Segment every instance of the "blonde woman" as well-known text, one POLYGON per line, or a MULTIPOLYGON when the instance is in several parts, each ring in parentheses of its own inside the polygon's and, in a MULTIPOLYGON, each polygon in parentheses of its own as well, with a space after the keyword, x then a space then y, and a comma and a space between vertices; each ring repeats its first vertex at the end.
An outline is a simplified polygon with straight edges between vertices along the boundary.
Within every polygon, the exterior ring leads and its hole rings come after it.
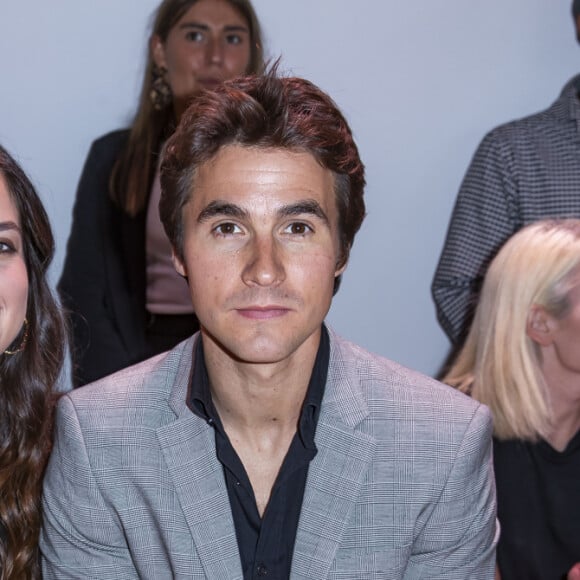
POLYGON ((498 493, 498 516, 502 530, 498 551, 498 567, 502 580, 556 580, 580 578, 580 415, 580 219, 539 221, 521 230, 506 243, 489 267, 472 327, 464 347, 444 380, 491 408, 494 418, 494 460, 498 493))

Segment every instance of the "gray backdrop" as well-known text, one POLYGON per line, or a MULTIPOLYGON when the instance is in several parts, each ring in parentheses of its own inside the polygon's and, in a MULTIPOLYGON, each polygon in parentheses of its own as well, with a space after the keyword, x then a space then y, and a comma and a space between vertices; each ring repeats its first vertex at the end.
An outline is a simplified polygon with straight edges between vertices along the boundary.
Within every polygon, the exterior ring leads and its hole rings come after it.
MULTIPOLYGON (((485 132, 497 124, 544 108, 555 99, 563 85, 580 67, 568 0, 413 1, 375 0, 254 0, 265 31, 267 53, 274 58, 281 55, 284 69, 314 81, 333 96, 349 119, 367 168, 367 219, 355 242, 349 266, 329 316, 330 323, 342 334, 369 349, 431 374, 437 371, 449 345, 436 320, 429 287, 444 238, 455 194, 475 148, 485 132)), ((133 113, 142 74, 148 25, 157 0, 40 0, 18 1, 0 0, 0 142, 16 155, 40 191, 54 226, 58 251, 50 276, 56 282, 62 265, 77 181, 91 141, 105 132, 126 125, 133 113)))

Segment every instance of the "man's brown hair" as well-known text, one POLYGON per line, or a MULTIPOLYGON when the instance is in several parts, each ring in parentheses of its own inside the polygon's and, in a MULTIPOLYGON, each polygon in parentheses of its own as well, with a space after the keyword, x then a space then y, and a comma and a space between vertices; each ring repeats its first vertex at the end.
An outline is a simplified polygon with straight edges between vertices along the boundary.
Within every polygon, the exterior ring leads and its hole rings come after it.
POLYGON ((365 207, 363 196, 365 183, 364 168, 350 129, 343 115, 330 97, 309 81, 299 78, 278 76, 275 68, 264 75, 242 77, 225 83, 214 91, 205 93, 195 100, 184 114, 176 131, 168 141, 161 167, 162 194, 160 204, 161 219, 177 256, 183 260, 183 208, 195 191, 196 172, 200 165, 210 160, 225 146, 234 145, 272 149, 283 149, 309 153, 325 168, 333 172, 339 218, 340 254, 339 266, 346 263, 356 233, 359 229, 365 216, 365 207))

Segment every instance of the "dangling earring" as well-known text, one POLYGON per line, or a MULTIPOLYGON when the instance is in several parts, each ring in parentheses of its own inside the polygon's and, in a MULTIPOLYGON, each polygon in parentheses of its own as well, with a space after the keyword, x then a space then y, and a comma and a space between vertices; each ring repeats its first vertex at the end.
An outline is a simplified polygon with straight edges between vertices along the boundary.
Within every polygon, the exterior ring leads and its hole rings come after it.
POLYGON ((154 63, 152 73, 153 78, 149 95, 153 108, 157 111, 161 111, 171 104, 172 100, 172 94, 171 89, 165 78, 167 70, 165 67, 158 67, 154 63))
POLYGON ((25 348, 28 341, 29 335, 29 323, 25 317, 23 325, 22 336, 21 341, 17 348, 11 350, 7 349, 4 352, 4 354, 13 355, 23 351, 25 348))

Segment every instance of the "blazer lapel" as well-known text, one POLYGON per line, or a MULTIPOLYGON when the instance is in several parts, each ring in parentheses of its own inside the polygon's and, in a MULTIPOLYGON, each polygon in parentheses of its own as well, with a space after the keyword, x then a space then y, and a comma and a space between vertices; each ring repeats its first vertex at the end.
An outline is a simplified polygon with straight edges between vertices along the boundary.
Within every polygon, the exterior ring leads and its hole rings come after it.
POLYGON ((345 431, 344 426, 323 423, 319 422, 317 440, 318 453, 310 466, 297 534, 292 564, 292 578, 321 579, 327 578, 338 547, 356 502, 363 479, 374 452, 374 442, 366 435, 345 431))
POLYGON ((321 579, 327 578, 338 547, 359 495, 360 489, 373 457, 376 445, 373 437, 355 428, 368 414, 368 408, 357 381, 353 374, 342 376, 340 371, 350 373, 354 362, 350 365, 341 359, 334 337, 331 332, 331 357, 328 378, 315 438, 318 452, 310 466, 297 534, 292 564, 292 578, 321 579))
MULTIPOLYGON (((243 576, 234 525, 222 467, 216 458, 214 430, 190 411, 186 404, 187 389, 191 368, 189 361, 193 349, 186 348, 179 365, 170 403, 177 415, 177 420, 158 429, 157 436, 196 548, 207 578, 214 580, 242 580, 243 576)), ((190 339, 186 345, 191 348, 194 341, 190 339)))

